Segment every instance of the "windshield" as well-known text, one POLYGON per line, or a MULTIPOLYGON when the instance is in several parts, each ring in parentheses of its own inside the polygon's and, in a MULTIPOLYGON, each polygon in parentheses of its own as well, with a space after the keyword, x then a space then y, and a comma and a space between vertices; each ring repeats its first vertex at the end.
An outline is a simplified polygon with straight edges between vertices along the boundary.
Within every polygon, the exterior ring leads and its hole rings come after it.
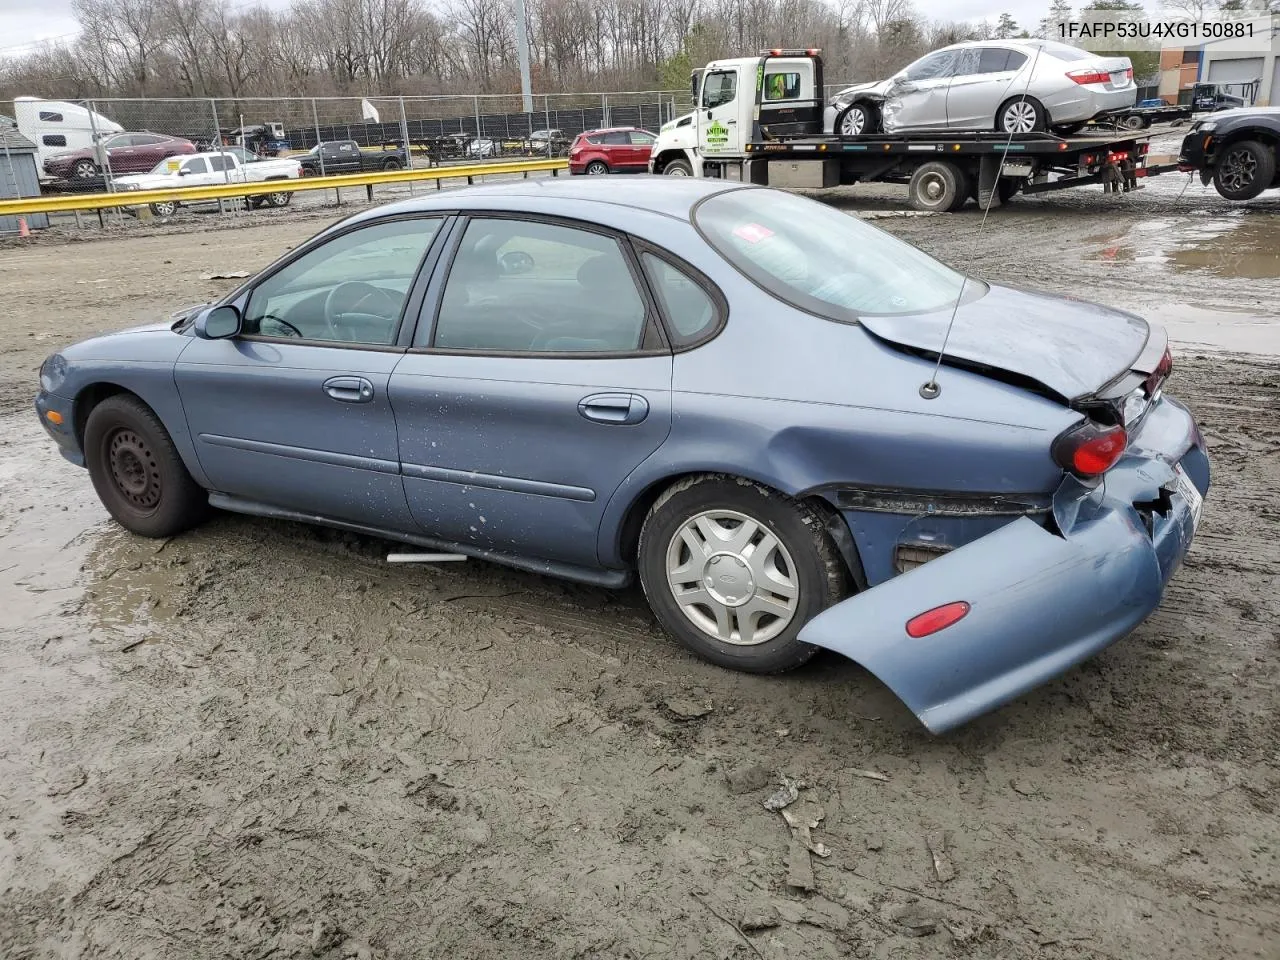
MULTIPOLYGON (((856 321, 859 316, 926 313, 954 304, 965 281, 962 275, 898 238, 825 204, 771 189, 736 189, 710 197, 695 208, 695 225, 722 256, 758 285, 785 302, 812 313, 842 321, 856 321)), ((986 291, 985 284, 969 280, 968 289, 977 297, 986 291)))

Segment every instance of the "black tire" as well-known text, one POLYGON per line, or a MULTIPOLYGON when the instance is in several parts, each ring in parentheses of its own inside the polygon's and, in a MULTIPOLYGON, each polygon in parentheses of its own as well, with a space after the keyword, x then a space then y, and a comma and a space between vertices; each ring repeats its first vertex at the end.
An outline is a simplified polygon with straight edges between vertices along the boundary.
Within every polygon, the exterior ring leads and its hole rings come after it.
POLYGON ((72 176, 76 179, 93 179, 101 174, 95 162, 88 159, 83 159, 76 162, 73 168, 72 176))
POLYGON ((167 218, 173 216, 177 211, 177 201, 161 201, 149 204, 151 212, 156 216, 167 218))
POLYGON ((1073 123, 1054 126, 1052 132, 1061 137, 1069 137, 1078 133, 1086 126, 1086 122, 1073 123))
POLYGON ((1216 190, 1224 198, 1235 201, 1251 200, 1268 188, 1276 178, 1276 156, 1272 147, 1254 140, 1241 140, 1219 149, 1220 156, 1215 166, 1213 181, 1216 190))
POLYGON ((665 164, 662 170, 662 174, 668 176, 680 176, 693 177, 693 172, 692 167, 688 161, 682 158, 677 158, 669 161, 665 164))
POLYGON ((1022 186, 1022 182, 1013 180, 1009 178, 1000 178, 997 183, 997 194, 1002 204, 1006 204, 1018 193, 1022 186))
POLYGON ((397 158, 389 158, 383 163, 382 168, 385 171, 392 171, 402 169, 402 164, 397 158))
POLYGON ((840 136, 856 136, 873 134, 879 132, 880 126, 880 120, 878 112, 872 106, 862 103, 852 103, 839 112, 836 116, 833 123, 833 134, 840 136), (861 114, 863 118, 861 126, 856 133, 844 133, 844 126, 848 119, 852 125, 857 126, 856 116, 857 112, 861 114))
POLYGON ((962 206, 968 197, 969 186, 967 176, 955 165, 946 161, 931 161, 922 165, 913 173, 909 185, 909 200, 914 209, 932 212, 950 212, 962 206))
POLYGON ((177 535, 200 522, 209 511, 207 493, 192 479, 164 426, 152 410, 133 395, 116 394, 104 400, 92 410, 85 425, 84 444, 86 463, 96 492, 112 517, 129 531, 146 537, 161 538, 177 535))
POLYGON ((1130 115, 1117 120, 1116 128, 1131 131, 1136 131, 1144 129, 1148 126, 1148 122, 1145 117, 1138 115, 1130 115))
POLYGON ((606 175, 610 173, 608 165, 603 160, 594 160, 585 166, 584 173, 588 175, 606 175))
MULTIPOLYGON (((723 667, 753 673, 778 673, 796 668, 812 657, 817 649, 796 639, 806 622, 847 594, 847 576, 820 517, 805 505, 762 486, 726 476, 699 476, 676 482, 658 498, 650 510, 641 532, 638 549, 638 567, 642 586, 652 610, 665 630, 696 654, 723 667), (707 511, 729 511, 750 518, 775 538, 791 559, 791 569, 784 570, 796 587, 795 606, 789 620, 771 619, 770 624, 783 627, 777 634, 751 646, 724 641, 699 627, 676 599, 667 575, 669 549, 688 549, 674 540, 685 523, 707 511)), ((762 616, 751 629, 769 630, 762 616)), ((701 608, 700 616, 706 618, 710 608, 701 608)), ((741 620, 732 620, 740 629, 741 620)), ((702 571, 695 576, 701 582, 702 571)))
POLYGON ((1011 98, 1003 103, 997 111, 995 117, 995 131, 1006 134, 1011 132, 1009 124, 1013 110, 1021 113, 1029 108, 1029 112, 1033 119, 1029 130, 1017 130, 1011 131, 1019 133, 1041 132, 1049 128, 1048 118, 1042 105, 1035 98, 1018 96, 1011 98))

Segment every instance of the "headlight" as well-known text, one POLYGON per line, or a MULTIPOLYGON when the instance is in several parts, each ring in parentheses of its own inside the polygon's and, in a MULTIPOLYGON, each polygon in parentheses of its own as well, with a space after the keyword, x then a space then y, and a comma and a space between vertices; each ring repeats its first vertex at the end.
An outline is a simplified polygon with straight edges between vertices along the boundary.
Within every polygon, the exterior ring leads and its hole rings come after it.
POLYGON ((1201 121, 1196 127, 1197 132, 1210 132, 1216 129, 1217 121, 1201 121))
POLYGON ((53 354, 45 360, 40 369, 40 382, 43 390, 51 393, 56 392, 65 380, 67 369, 67 362, 61 354, 53 354))

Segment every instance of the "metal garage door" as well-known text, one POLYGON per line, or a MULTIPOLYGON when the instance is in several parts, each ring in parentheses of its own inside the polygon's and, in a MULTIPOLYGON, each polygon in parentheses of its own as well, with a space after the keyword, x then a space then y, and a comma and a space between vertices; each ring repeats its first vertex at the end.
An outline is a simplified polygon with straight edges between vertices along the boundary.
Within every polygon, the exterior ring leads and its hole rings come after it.
POLYGON ((1216 59, 1209 63, 1208 82, 1235 84, 1250 82, 1261 78, 1264 64, 1264 57, 1250 57, 1234 59, 1216 59))

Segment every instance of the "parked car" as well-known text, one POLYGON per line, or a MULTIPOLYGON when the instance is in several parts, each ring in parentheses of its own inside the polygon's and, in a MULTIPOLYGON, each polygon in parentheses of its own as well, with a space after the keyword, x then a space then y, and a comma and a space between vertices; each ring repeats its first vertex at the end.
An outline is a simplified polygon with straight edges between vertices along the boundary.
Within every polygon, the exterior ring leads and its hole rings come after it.
POLYGON ((1054 41, 1028 39, 957 43, 926 55, 886 80, 848 87, 831 98, 825 110, 825 130, 848 136, 927 129, 993 130, 1008 133, 1026 133, 1051 129, 1064 135, 1078 131, 1088 121, 1135 105, 1137 91, 1128 57, 1104 57, 1054 41))
MULTIPOLYGON (((220 150, 163 160, 148 173, 120 177, 115 180, 115 189, 122 191, 156 190, 196 186, 213 186, 231 183, 249 183, 296 179, 301 176, 301 164, 293 158, 260 158, 241 147, 227 147, 220 150)), ((248 199, 251 206, 265 205, 275 207, 286 206, 291 201, 292 191, 252 195, 248 199)), ((171 216, 183 202, 176 200, 149 203, 151 211, 159 216, 171 216)))
POLYGON ((570 174, 646 173, 651 152, 657 136, 646 130, 633 127, 615 127, 584 132, 576 137, 568 151, 570 174))
POLYGON ((469 159, 477 159, 492 158, 498 155, 500 151, 498 143, 490 138, 475 138, 468 143, 464 152, 465 157, 469 159))
POLYGON ((532 131, 525 145, 528 152, 532 154, 543 155, 552 154, 558 156, 564 155, 570 144, 570 140, 559 128, 536 130, 532 131))
MULTIPOLYGON (((147 172, 167 158, 197 153, 195 145, 190 140, 146 132, 124 132, 105 138, 102 143, 112 175, 147 172)), ((49 176, 59 179, 88 179, 102 174, 92 145, 50 156, 44 163, 44 170, 49 176)))
POLYGON ((299 158, 305 176, 349 173, 380 170, 399 170, 409 166, 408 151, 403 147, 392 149, 362 150, 356 141, 352 140, 322 142, 299 158))
POLYGON ((726 667, 769 674, 801 665, 823 646, 855 659, 895 691, 931 730, 946 730, 1021 694, 1130 633, 1157 605, 1197 531, 1210 465, 1194 418, 1165 391, 1172 366, 1165 331, 1128 312, 970 279, 895 237, 831 207, 778 190, 708 179, 654 177, 607 184, 586 177, 511 182, 410 199, 342 219, 220 300, 179 320, 79 342, 42 364, 37 414, 65 458, 85 466, 109 514, 134 534, 168 538, 201 521, 210 505, 243 514, 318 523, 603 586, 622 587, 637 574, 659 622, 695 653, 726 667))
POLYGON ((1253 199, 1265 190, 1280 187, 1280 165, 1277 161, 1277 144, 1280 140, 1280 107, 1254 107, 1217 112, 1193 123, 1182 143, 1178 163, 1180 171, 1198 173, 1203 184, 1212 181, 1218 193, 1226 199, 1240 201, 1253 199))

